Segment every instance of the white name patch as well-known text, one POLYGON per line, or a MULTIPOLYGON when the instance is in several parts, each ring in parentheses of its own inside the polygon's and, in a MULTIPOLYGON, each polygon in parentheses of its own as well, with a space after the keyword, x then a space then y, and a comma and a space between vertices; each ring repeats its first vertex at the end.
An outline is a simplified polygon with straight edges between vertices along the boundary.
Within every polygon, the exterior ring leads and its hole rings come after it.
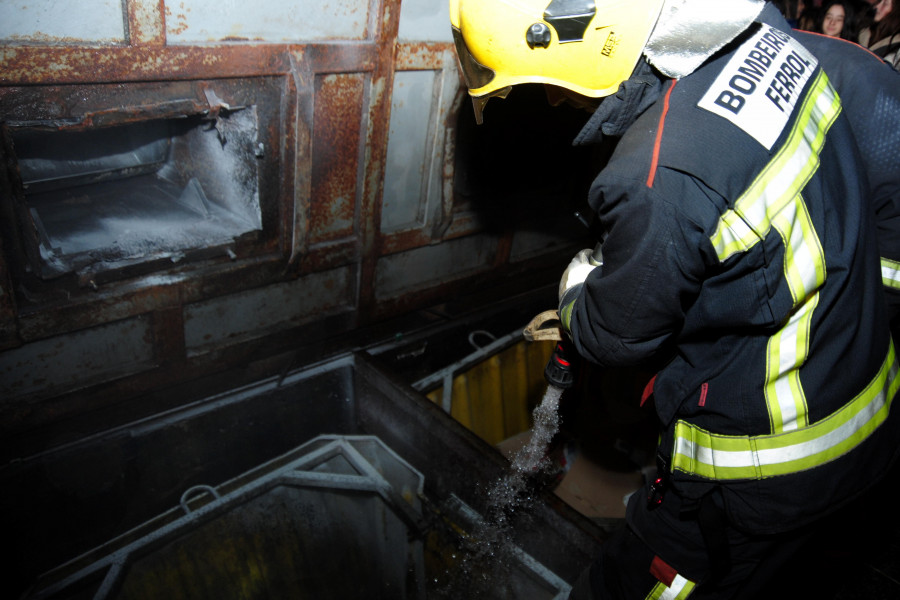
POLYGON ((700 101, 698 106, 726 118, 754 138, 769 151, 784 128, 804 86, 810 78, 818 63, 814 56, 787 34, 764 24, 757 33, 740 47, 700 101))

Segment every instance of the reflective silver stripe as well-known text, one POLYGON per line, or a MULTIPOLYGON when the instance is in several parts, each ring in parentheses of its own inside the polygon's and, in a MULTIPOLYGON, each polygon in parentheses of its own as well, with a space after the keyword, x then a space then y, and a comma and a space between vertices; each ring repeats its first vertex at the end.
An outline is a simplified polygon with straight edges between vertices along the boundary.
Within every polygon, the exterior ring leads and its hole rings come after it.
POLYGON ((900 262, 893 261, 882 257, 881 260, 881 264, 882 282, 885 287, 896 289, 900 289, 900 262))
POLYGON ((716 480, 759 479, 807 470, 831 461, 852 450, 867 439, 886 420, 900 381, 894 347, 891 342, 887 356, 877 375, 860 394, 833 414, 806 428, 785 433, 759 436, 730 436, 712 433, 683 421, 676 422, 672 469, 716 480))

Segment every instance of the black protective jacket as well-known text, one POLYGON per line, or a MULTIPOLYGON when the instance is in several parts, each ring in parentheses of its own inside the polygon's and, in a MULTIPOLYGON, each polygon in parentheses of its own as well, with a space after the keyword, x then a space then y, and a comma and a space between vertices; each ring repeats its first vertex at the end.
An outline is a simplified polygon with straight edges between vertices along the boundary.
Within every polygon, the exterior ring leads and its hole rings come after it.
POLYGON ((876 215, 876 224, 882 268, 882 279, 887 294, 888 314, 895 336, 900 332, 900 72, 882 65, 869 52, 850 42, 808 32, 796 31, 795 36, 820 59, 823 68, 840 96, 845 115, 850 121, 869 181, 869 200, 876 215))
POLYGON ((898 74, 860 48, 791 31, 778 12, 769 6, 754 25, 692 74, 677 81, 662 81, 646 65, 593 115, 576 142, 589 144, 605 135, 622 135, 611 160, 594 182, 589 197, 604 230, 604 264, 563 297, 559 311, 580 353, 598 364, 610 366, 662 362, 652 390, 664 433, 659 450, 673 489, 685 498, 699 498, 715 487, 721 490, 733 525, 754 532, 777 532, 798 526, 833 509, 869 487, 884 472, 900 441, 900 416, 890 410, 900 378, 887 323, 873 205, 880 206, 885 227, 896 203, 897 170, 879 177, 874 137, 860 138, 865 131, 878 133, 875 118, 899 119, 898 74))

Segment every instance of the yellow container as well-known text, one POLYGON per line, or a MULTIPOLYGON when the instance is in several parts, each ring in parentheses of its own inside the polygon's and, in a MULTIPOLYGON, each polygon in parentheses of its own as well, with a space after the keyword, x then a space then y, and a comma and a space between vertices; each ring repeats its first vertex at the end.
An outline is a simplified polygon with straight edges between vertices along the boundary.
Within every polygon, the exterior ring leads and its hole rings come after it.
MULTIPOLYGON (((556 344, 552 341, 528 342, 524 340, 486 359, 453 378, 450 415, 493 446, 530 428, 532 411, 542 399, 547 387, 543 372, 556 344)), ((427 393, 428 399, 443 406, 443 389, 439 388, 427 393)))

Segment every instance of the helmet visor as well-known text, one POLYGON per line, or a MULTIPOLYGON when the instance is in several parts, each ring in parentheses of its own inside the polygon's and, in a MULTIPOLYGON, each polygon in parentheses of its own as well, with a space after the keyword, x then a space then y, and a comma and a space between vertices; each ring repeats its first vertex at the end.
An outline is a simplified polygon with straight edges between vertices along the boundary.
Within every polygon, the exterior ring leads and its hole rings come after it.
MULTIPOLYGON (((453 35, 461 69, 466 85, 469 90, 479 89, 489 85, 495 79, 496 75, 492 69, 486 67, 478 62, 469 50, 458 28, 452 27, 453 35)), ((489 99, 493 97, 505 98, 511 90, 511 85, 477 96, 471 96, 477 124, 483 124, 483 109, 489 99)))
POLYGON ((507 86, 480 96, 472 97, 472 101, 476 119, 476 123, 480 125, 483 123, 483 111, 485 106, 490 98, 497 97, 505 99, 512 89, 512 86, 507 86))
POLYGON ((495 72, 481 64, 476 60, 469 50, 459 29, 455 27, 452 27, 453 36, 460 65, 467 86, 470 90, 482 88, 490 83, 495 77, 495 72))

